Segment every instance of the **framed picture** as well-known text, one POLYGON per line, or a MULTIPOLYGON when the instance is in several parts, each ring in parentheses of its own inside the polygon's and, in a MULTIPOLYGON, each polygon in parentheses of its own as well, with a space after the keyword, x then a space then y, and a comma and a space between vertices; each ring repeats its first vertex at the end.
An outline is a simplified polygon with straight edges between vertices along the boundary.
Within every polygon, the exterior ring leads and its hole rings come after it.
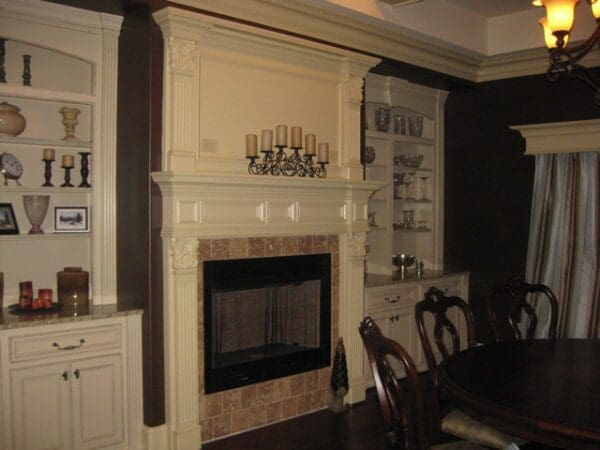
POLYGON ((19 230, 17 222, 15 218, 14 211, 11 203, 0 203, 0 235, 13 234, 19 234, 19 230))
POLYGON ((81 232, 89 232, 88 211, 88 207, 76 207, 58 206, 54 208, 54 233, 81 232))

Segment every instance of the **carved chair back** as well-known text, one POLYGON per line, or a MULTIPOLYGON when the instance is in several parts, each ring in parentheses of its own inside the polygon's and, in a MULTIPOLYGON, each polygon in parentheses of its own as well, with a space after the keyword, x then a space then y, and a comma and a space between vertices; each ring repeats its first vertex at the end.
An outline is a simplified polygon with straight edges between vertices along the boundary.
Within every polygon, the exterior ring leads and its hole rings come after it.
POLYGON ((413 450, 424 450, 429 449, 428 436, 426 429, 424 399, 416 367, 407 352, 399 343, 384 336, 378 326, 370 317, 366 317, 361 323, 359 329, 368 357, 376 388, 379 403, 383 416, 387 442, 389 446, 393 448, 413 450), (398 362, 405 372, 406 378, 400 383, 392 366, 394 360, 398 362))
POLYGON ((521 278, 515 277, 502 286, 495 288, 488 300, 487 305, 488 313, 495 339, 499 341, 505 340, 501 328, 501 322, 508 323, 510 330, 511 337, 517 340, 534 338, 538 322, 538 317, 533 306, 528 300, 528 298, 536 299, 533 301, 546 301, 549 306, 550 319, 547 338, 552 339, 556 338, 558 311, 558 303, 555 295, 548 287, 542 284, 530 284, 521 278), (499 301, 507 301, 508 298, 508 304, 503 308, 504 312, 500 318, 498 313, 499 301), (525 338, 518 323, 525 318, 524 332, 525 338))
POLYGON ((437 351, 444 360, 461 349, 461 345, 458 324, 453 323, 447 313, 452 308, 457 308, 465 321, 467 335, 466 349, 475 345, 475 332, 473 316, 470 308, 464 300, 455 296, 446 296, 444 292, 436 287, 432 287, 425 293, 425 298, 415 305, 415 317, 418 331, 422 346, 427 362, 430 375, 435 386, 437 386, 437 364, 433 347, 430 340, 425 317, 426 313, 433 316, 433 329, 431 334, 437 351))

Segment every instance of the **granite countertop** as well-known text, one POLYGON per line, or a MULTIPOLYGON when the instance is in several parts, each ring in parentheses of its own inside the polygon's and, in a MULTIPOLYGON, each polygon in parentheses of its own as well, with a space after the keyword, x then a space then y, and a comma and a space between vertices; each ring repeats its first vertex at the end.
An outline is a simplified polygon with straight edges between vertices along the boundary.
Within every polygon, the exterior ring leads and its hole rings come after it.
POLYGON ((112 304, 108 305, 89 306, 89 308, 76 310, 69 308, 63 308, 57 312, 52 313, 40 314, 14 315, 7 308, 0 310, 0 330, 47 325, 62 323, 85 321, 103 319, 113 317, 142 314, 143 310, 135 307, 112 304))
POLYGON ((433 280, 448 276, 468 274, 468 271, 454 271, 432 270, 426 270, 421 278, 417 278, 414 270, 412 270, 407 272, 405 277, 401 278, 399 270, 392 275, 366 274, 365 277, 365 288, 371 288, 404 283, 417 282, 425 280, 433 280))

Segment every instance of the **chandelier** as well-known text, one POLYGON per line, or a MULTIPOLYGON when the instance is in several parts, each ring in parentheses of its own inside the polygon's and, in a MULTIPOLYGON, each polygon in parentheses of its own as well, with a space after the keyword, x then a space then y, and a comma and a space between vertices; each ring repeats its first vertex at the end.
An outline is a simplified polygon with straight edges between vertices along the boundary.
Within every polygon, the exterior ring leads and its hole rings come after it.
POLYGON ((586 83, 595 90, 595 103, 600 106, 600 78, 583 66, 578 63, 588 52, 596 46, 600 49, 600 0, 586 0, 590 5, 592 13, 598 24, 592 35, 584 43, 568 47, 568 42, 574 19, 575 8, 580 0, 533 0, 532 4, 536 6, 544 6, 546 10, 546 17, 539 20, 544 29, 545 42, 549 50, 549 58, 550 64, 547 71, 547 76, 550 81, 556 81, 562 76, 579 79, 586 83))

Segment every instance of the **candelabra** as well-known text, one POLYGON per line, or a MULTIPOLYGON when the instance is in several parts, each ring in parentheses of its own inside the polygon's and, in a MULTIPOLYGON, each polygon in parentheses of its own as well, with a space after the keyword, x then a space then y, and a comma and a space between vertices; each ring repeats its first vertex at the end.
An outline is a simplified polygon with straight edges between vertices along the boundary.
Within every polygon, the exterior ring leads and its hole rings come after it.
POLYGON ((276 144, 277 152, 270 150, 260 150, 264 154, 261 161, 258 156, 247 156, 250 161, 248 168, 250 174, 255 175, 292 176, 325 178, 327 174, 326 166, 329 162, 313 161, 314 155, 310 154, 300 155, 300 151, 303 147, 291 147, 293 153, 288 156, 284 150, 285 146, 276 144))

